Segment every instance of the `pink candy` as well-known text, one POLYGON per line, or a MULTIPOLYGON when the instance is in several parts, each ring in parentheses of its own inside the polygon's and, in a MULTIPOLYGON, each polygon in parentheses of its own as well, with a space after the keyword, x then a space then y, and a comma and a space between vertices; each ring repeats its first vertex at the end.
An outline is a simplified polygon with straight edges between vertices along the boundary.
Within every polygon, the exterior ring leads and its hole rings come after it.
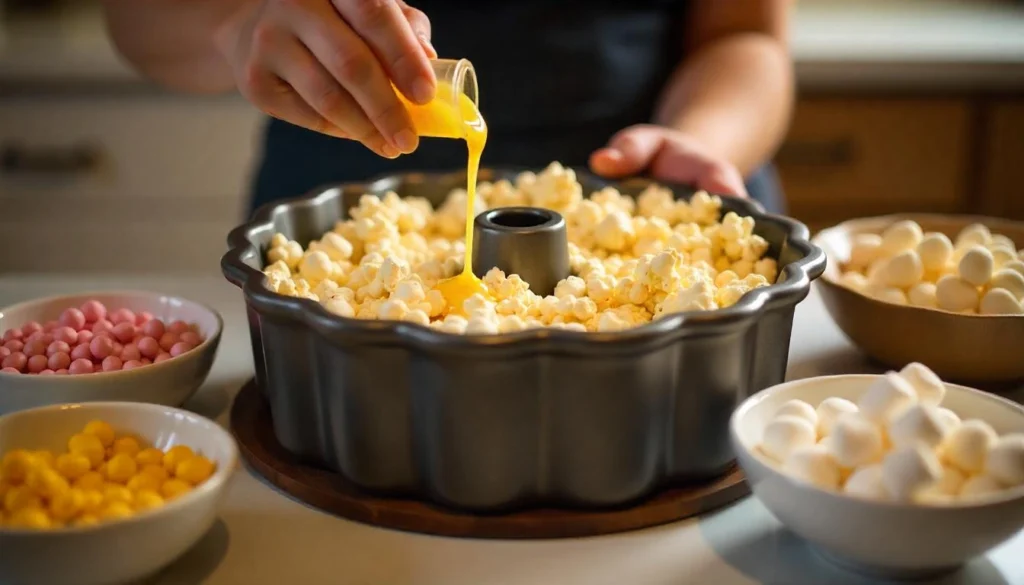
POLYGON ((197 328, 181 320, 166 323, 145 311, 136 312, 126 308, 109 309, 98 300, 90 300, 77 307, 68 307, 55 318, 41 323, 32 321, 6 331, 0 337, 0 372, 12 374, 61 375, 129 370, 173 359, 192 350, 205 340, 197 328))

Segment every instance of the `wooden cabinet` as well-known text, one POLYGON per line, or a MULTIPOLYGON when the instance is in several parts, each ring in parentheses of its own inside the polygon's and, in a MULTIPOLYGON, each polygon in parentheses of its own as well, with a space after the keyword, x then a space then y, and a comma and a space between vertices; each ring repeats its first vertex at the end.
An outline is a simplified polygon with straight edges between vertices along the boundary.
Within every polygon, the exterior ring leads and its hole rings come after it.
POLYGON ((967 197, 977 198, 981 211, 987 214, 1024 220, 1024 100, 1018 101, 997 101, 990 103, 983 118, 984 141, 980 150, 979 165, 981 169, 981 178, 977 188, 971 189, 967 197))

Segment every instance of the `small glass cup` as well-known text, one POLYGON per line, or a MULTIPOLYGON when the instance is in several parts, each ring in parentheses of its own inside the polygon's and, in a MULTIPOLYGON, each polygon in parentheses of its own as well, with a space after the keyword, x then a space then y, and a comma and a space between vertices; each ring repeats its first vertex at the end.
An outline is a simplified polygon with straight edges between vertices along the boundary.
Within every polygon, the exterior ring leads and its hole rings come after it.
POLYGON ((422 137, 467 138, 467 127, 482 126, 482 120, 478 108, 479 93, 475 71, 471 63, 465 59, 439 59, 430 61, 437 81, 437 89, 434 100, 424 105, 414 104, 397 92, 409 112, 416 133, 422 137))

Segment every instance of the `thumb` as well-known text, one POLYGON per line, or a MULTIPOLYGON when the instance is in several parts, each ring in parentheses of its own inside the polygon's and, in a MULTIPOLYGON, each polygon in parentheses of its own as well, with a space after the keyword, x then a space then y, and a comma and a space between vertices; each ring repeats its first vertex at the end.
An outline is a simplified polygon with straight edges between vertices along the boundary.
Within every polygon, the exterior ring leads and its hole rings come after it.
POLYGON ((663 129, 652 125, 636 125, 621 130, 612 137, 606 147, 596 150, 590 157, 590 166, 595 173, 610 178, 619 178, 640 173, 646 169, 659 151, 665 141, 663 129))

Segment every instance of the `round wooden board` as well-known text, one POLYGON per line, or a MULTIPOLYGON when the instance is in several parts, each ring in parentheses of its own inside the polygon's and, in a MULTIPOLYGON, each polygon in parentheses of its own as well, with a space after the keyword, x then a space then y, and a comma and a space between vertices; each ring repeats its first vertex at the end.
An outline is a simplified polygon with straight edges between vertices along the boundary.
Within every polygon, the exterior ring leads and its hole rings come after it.
POLYGON ((415 500, 379 497, 359 490, 339 474, 299 462, 279 444, 273 432, 269 406, 255 382, 250 380, 239 392, 232 407, 230 423, 242 454, 251 467, 274 485, 307 504, 352 520, 377 526, 407 531, 453 537, 486 538, 519 538, 536 539, 592 536, 626 531, 663 524, 701 514, 733 502, 749 494, 749 489, 740 470, 734 467, 718 479, 707 483, 670 489, 629 508, 606 510, 580 510, 536 509, 498 515, 474 515, 415 500))

